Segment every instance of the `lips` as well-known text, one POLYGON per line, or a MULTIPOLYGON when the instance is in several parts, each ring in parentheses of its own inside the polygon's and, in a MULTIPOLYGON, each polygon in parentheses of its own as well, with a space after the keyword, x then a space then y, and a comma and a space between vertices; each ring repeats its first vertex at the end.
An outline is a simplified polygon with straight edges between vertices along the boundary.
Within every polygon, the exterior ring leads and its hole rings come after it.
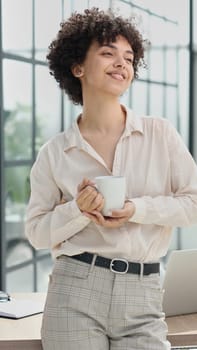
POLYGON ((122 73, 114 71, 115 72, 111 72, 107 74, 109 75, 113 78, 117 80, 121 81, 125 80, 125 75, 122 73))

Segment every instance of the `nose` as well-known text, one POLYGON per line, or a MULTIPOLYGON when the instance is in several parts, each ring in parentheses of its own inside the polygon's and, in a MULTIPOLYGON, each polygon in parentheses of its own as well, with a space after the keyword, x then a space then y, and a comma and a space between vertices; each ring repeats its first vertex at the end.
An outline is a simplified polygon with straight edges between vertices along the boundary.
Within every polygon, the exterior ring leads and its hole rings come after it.
POLYGON ((114 67, 121 68, 125 68, 125 61, 123 57, 119 55, 120 56, 117 56, 114 62, 114 67))

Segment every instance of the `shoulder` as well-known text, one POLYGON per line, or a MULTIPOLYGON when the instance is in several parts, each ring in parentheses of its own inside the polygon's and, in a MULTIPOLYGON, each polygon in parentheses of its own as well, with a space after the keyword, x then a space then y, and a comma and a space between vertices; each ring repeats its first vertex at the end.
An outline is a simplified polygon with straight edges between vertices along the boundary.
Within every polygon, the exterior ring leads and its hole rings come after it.
POLYGON ((139 131, 145 134, 151 134, 154 132, 161 133, 165 133, 167 129, 171 127, 173 128, 172 124, 166 119, 160 116, 147 115, 143 115, 137 114, 132 110, 124 106, 127 112, 127 117, 129 127, 131 127, 131 130, 135 131, 139 131))
POLYGON ((61 132, 58 133, 52 137, 40 147, 33 167, 40 166, 38 167, 44 168, 51 167, 55 168, 63 159, 65 156, 65 147, 70 137, 70 132, 71 134, 70 127, 68 130, 61 132))
POLYGON ((38 153, 38 157, 45 157, 52 154, 57 152, 57 151, 62 149, 63 151, 64 147, 66 134, 65 132, 62 132, 57 134, 51 138, 41 146, 39 151, 38 153))
POLYGON ((176 128, 172 123, 172 122, 167 119, 159 117, 147 116, 143 116, 142 119, 144 133, 149 139, 154 140, 157 144, 161 144, 162 143, 166 145, 172 150, 176 147, 180 146, 184 144, 184 142, 180 134, 176 128))
POLYGON ((153 129, 155 129, 163 131, 171 126, 171 123, 166 119, 161 117, 146 115, 140 117, 142 121, 143 126, 146 130, 146 128, 153 129))
POLYGON ((145 115, 147 116, 140 116, 143 128, 143 131, 145 135, 155 137, 153 138, 165 139, 167 140, 170 133, 177 133, 176 129, 170 121, 166 119, 161 117, 153 116, 145 115))

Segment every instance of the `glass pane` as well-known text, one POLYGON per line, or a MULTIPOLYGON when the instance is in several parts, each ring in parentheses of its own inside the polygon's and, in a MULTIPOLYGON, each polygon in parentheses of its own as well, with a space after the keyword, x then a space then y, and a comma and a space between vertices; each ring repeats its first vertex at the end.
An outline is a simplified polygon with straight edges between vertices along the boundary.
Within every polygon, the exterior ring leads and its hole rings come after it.
POLYGON ((150 114, 155 116, 164 117, 163 114, 163 86, 158 84, 150 84, 150 114))
POLYGON ((64 94, 64 130, 68 129, 69 128, 71 124, 73 119, 72 120, 71 114, 72 116, 72 111, 73 105, 66 94, 64 94))
POLYGON ((166 90, 166 115, 165 117, 171 121, 177 129, 178 125, 178 121, 177 108, 177 101, 178 103, 177 94, 178 92, 176 88, 171 87, 167 87, 166 90))
POLYGON ((166 25, 165 21, 160 18, 154 17, 156 16, 151 16, 150 19, 150 29, 149 36, 150 34, 149 40, 150 40, 152 45, 161 47, 162 46, 166 43, 168 38, 166 35, 166 25))
POLYGON ((3 38, 3 49, 8 52, 27 57, 31 57, 32 47, 32 0, 2 0, 2 18, 3 26, 2 30, 3 38))
POLYGON ((124 104, 122 105, 127 105, 129 107, 130 105, 130 101, 131 103, 130 98, 131 92, 129 88, 120 98, 120 103, 124 104))
POLYGON ((24 224, 26 208, 26 205, 28 201, 30 192, 29 185, 29 178, 30 168, 23 166, 17 167, 11 167, 5 169, 5 196, 6 200, 5 207, 5 223, 6 237, 7 245, 11 247, 16 243, 26 241, 26 238, 24 234, 24 224))
POLYGON ((49 0, 51 1, 45 0, 35 0, 35 34, 36 54, 36 58, 41 60, 45 60, 49 44, 55 38, 56 34, 60 28, 60 24, 62 17, 61 10, 61 6, 62 0, 49 0))
POLYGON ((183 49, 179 51, 179 75, 178 79, 179 83, 179 108, 181 132, 182 137, 184 140, 187 145, 189 141, 188 139, 189 131, 189 129, 188 131, 189 125, 189 102, 188 104, 189 98, 189 54, 188 50, 184 49, 183 49))
POLYGON ((178 44, 178 40, 179 40, 178 36, 179 32, 179 28, 178 23, 175 23, 167 22, 166 21, 164 30, 165 34, 165 42, 166 46, 174 47, 175 46, 178 44))
POLYGON ((38 66, 36 68, 36 128, 37 126, 36 135, 36 149, 38 150, 42 144, 55 134, 60 131, 61 127, 61 95, 60 90, 57 85, 53 77, 49 73, 48 67, 38 66))
POLYGON ((196 236, 197 229, 197 225, 194 225, 190 227, 185 227, 181 229, 181 249, 196 249, 197 247, 197 234, 196 236))
MULTIPOLYGON (((9 267, 32 259, 33 257, 33 248, 32 248, 27 240, 18 236, 20 237, 11 239, 7 242, 6 253, 6 266, 9 267)), ((15 235, 17 231, 20 231, 20 223, 17 222, 16 225, 13 221, 13 223, 9 222, 10 223, 6 223, 7 229, 9 225, 9 228, 10 232, 15 235)))
POLYGON ((72 103, 71 110, 71 119, 72 121, 76 119, 82 111, 82 107, 79 105, 73 105, 72 103))
MULTIPOLYGON (((182 0, 181 2, 181 6, 177 5, 179 6, 179 11, 176 11, 178 20, 178 42, 181 46, 188 45, 189 41, 189 27, 190 23, 189 16, 190 5, 188 0, 182 0)), ((197 1, 193 1, 194 10, 193 13, 195 17, 194 22, 194 26, 196 22, 197 7, 195 10, 196 2, 197 1)), ((178 4, 180 3, 179 0, 175 0, 179 3, 178 4)), ((196 32, 194 29, 194 36, 196 32)))
POLYGON ((195 1, 193 1, 193 36, 195 48, 197 45, 197 20, 196 22, 197 16, 197 2, 195 1))
POLYGON ((166 52, 166 65, 165 74, 166 72, 165 80, 170 83, 177 83, 177 79, 178 79, 177 75, 178 69, 178 65, 177 52, 174 50, 169 50, 167 51, 166 52))
POLYGON ((22 292, 31 292, 34 290, 33 283, 33 265, 28 265, 24 267, 11 272, 7 273, 6 278, 6 289, 9 293, 22 292))
MULTIPOLYGON (((68 0, 70 1, 66 1, 66 6, 64 6, 63 10, 63 14, 62 16, 64 20, 68 18, 69 16, 70 18, 70 16, 73 11, 73 9, 74 9, 72 0, 68 0)), ((57 31, 58 27, 57 29, 56 27, 56 33, 57 31)))
POLYGON ((147 114, 147 83, 135 81, 133 85, 132 92, 132 108, 136 114, 143 114, 141 115, 147 114))
MULTIPOLYGON (((90 1, 88 0, 80 0, 82 1, 76 0, 72 0, 70 1, 72 8, 72 10, 80 12, 84 12, 82 11, 86 8, 88 8, 88 3, 90 3, 91 3, 91 0, 90 1)), ((101 5, 97 6, 101 8, 102 2, 102 0, 100 1, 101 5)), ((89 8, 90 7, 92 6, 89 4, 89 8)), ((107 0, 104 2, 108 2, 107 0)), ((97 1, 93 1, 94 3, 97 1)), ((96 6, 95 4, 94 6, 96 6)), ((67 6, 66 7, 67 9, 67 6)))
MULTIPOLYGON (((129 2, 116 0, 112 0, 114 1, 111 1, 113 5, 113 8, 117 14, 125 17, 129 17, 132 11, 132 8, 129 2)), ((104 6, 105 3, 105 1, 103 0, 102 2, 104 6)), ((94 6, 95 1, 92 1, 92 2, 94 6)), ((97 1, 98 5, 99 8, 99 1, 97 1)), ((106 1, 107 5, 109 5, 109 2, 107 2, 106 1)))
POLYGON ((45 254, 45 256, 49 254, 50 254, 50 250, 48 249, 38 249, 40 250, 36 250, 35 254, 36 252, 36 257, 44 256, 45 254))
POLYGON ((31 94, 32 90, 31 68, 30 64, 9 60, 5 60, 3 66, 4 101, 5 135, 5 159, 7 160, 26 159, 31 157, 31 94))
POLYGON ((138 79, 140 79, 144 80, 148 78, 150 67, 149 58, 149 54, 150 50, 149 49, 145 51, 144 55, 144 59, 145 67, 142 66, 138 68, 138 79))
MULTIPOLYGON (((152 34, 152 37, 159 41, 160 34, 164 39, 160 41, 167 44, 165 45, 174 45, 177 41, 177 36, 178 34, 180 44, 183 45, 188 43, 188 38, 189 32, 188 28, 186 24, 189 23, 189 18, 188 14, 189 10, 189 1, 187 0, 172 0, 159 1, 151 0, 133 0, 132 3, 134 3, 138 6, 148 9, 157 15, 164 16, 173 21, 178 22, 178 25, 171 23, 168 28, 167 22, 162 19, 157 20, 163 22, 164 27, 165 25, 165 30, 159 27, 153 22, 151 30, 152 34)), ((194 5, 194 13, 196 13, 195 10, 196 1, 193 1, 194 5)), ((150 17, 153 18, 153 16, 150 17)))
POLYGON ((53 265, 53 262, 51 257, 47 257, 47 258, 41 260, 37 262, 37 279, 38 291, 41 292, 46 292, 49 280, 49 274, 51 274, 53 265))
POLYGON ((74 105, 69 99, 67 95, 64 95, 64 130, 65 130, 70 127, 70 126, 73 122, 78 116, 82 111, 82 107, 79 105, 74 105))
POLYGON ((162 50, 158 49, 159 50, 152 49, 150 50, 149 63, 149 76, 151 80, 156 81, 163 81, 164 77, 164 54, 162 50))

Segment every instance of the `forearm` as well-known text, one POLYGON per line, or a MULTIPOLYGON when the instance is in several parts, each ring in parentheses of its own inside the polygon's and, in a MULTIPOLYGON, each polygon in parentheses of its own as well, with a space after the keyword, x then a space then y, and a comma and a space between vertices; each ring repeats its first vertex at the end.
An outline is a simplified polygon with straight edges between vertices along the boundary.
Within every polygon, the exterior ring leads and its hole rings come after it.
POLYGON ((143 224, 155 224, 167 226, 186 226, 191 225, 197 223, 197 194, 193 195, 171 196, 158 196, 156 197, 144 196, 140 198, 135 198, 131 199, 135 206, 135 212, 133 216, 128 221, 143 224))
POLYGON ((38 208, 30 203, 29 208, 27 212, 27 218, 25 228, 26 235, 33 246, 37 249, 50 249, 55 246, 56 246, 62 242, 67 240, 74 235, 82 230, 86 226, 89 224, 90 220, 81 213, 76 204, 76 200, 72 200, 72 201, 56 206, 54 210, 43 213, 43 210, 38 208))

